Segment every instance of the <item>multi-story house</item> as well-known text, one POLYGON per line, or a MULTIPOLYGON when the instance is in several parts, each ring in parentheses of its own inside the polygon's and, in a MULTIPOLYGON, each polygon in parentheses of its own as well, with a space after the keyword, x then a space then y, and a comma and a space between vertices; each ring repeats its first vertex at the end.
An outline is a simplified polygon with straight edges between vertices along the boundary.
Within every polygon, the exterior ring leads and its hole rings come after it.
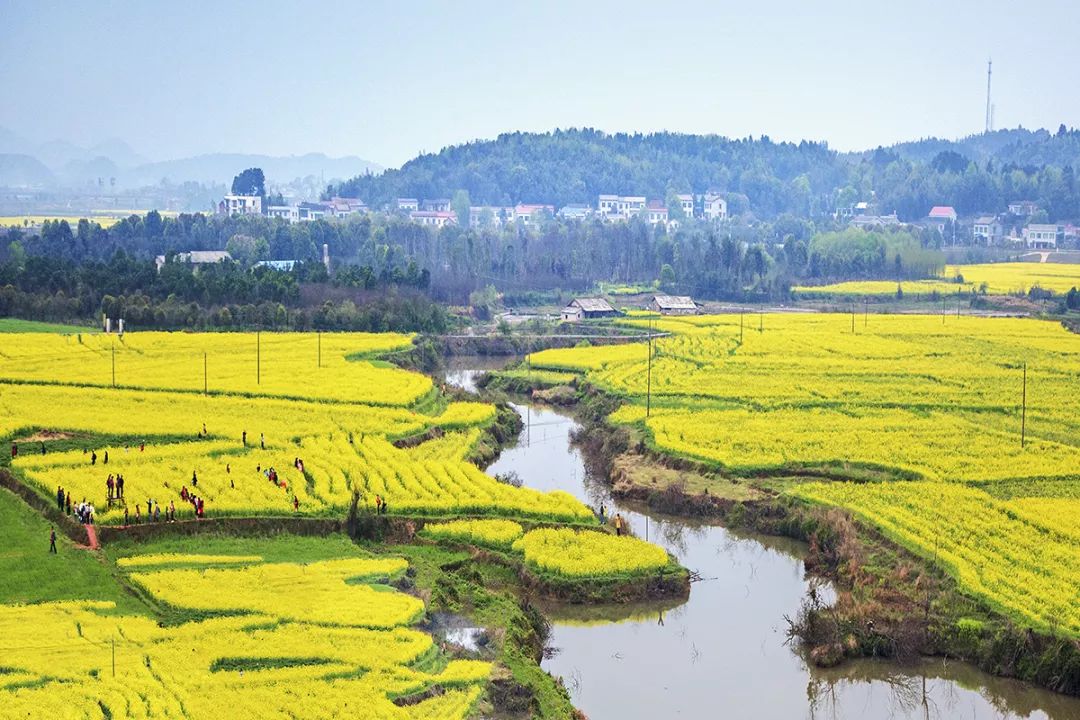
POLYGON ((258 215, 262 214, 262 197, 255 195, 250 196, 246 195, 236 195, 230 194, 224 196, 224 200, 220 208, 224 214, 233 215, 258 215))
POLYGON ((721 221, 726 220, 728 216, 727 209, 727 203, 723 196, 718 193, 711 192, 705 194, 703 198, 703 215, 707 220, 714 221, 721 221))
POLYGON ((1058 239, 1059 227, 1054 224, 1030 224, 1023 229, 1023 238, 1025 246, 1030 249, 1056 249, 1058 239))

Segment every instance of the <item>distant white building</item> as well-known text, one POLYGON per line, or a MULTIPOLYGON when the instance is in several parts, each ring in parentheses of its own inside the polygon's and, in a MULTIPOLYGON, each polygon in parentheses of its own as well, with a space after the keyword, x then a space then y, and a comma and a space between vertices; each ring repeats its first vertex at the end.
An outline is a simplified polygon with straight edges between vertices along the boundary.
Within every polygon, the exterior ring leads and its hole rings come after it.
POLYGON ((262 197, 258 196, 237 195, 229 194, 224 197, 223 204, 223 210, 224 214, 233 215, 258 215, 262 214, 262 197))
POLYGON ((1004 233, 1004 229, 1001 223, 993 216, 980 216, 975 219, 973 223, 973 240, 975 245, 984 245, 989 246, 1001 244, 1004 233))
POLYGON ((653 201, 648 204, 643 216, 651 225, 663 224, 667 225, 669 217, 669 208, 660 201, 653 201))
POLYGON ((1011 214, 1023 217, 1029 217, 1039 210, 1037 202, 1029 200, 1020 200, 1008 202, 1008 209, 1011 214))
POLYGON ((585 220, 593 214, 592 208, 586 204, 569 204, 559 209, 557 214, 559 218, 566 220, 585 220))
POLYGON ((456 224, 457 220, 454 212, 444 211, 426 211, 419 210, 410 212, 410 220, 421 225, 441 228, 449 224, 456 224))
POLYGON ((646 207, 646 198, 641 196, 600 195, 598 201, 598 213, 603 220, 627 220, 642 213, 646 207))
POLYGON ((925 222, 928 227, 936 229, 944 236, 949 227, 954 225, 957 219, 957 214, 955 210, 952 206, 934 206, 929 212, 925 222))
POLYGON ((266 213, 269 218, 279 218, 291 223, 299 222, 299 207, 290 205, 278 206, 271 205, 267 207, 266 213))
POLYGON ((267 260, 263 261, 255 262, 255 267, 268 267, 280 271, 292 271, 298 262, 294 260, 267 260))
POLYGON ((396 198, 395 203, 396 210, 410 212, 419 211, 419 201, 415 198, 396 198))
POLYGON ((424 199, 421 210, 429 212, 447 212, 450 210, 451 200, 447 198, 438 198, 434 199, 424 199))
POLYGON ((722 221, 727 219, 728 215, 727 203, 723 196, 718 193, 705 193, 703 200, 703 215, 707 220, 714 221, 722 221))
MULTIPOLYGON (((471 206, 469 210, 469 226, 474 228, 487 227, 499 228, 512 221, 514 217, 514 207, 488 206, 471 206)), ((459 225, 462 219, 458 218, 459 225)))
POLYGON ((1023 229, 1023 240, 1026 247, 1030 249, 1056 249, 1058 236, 1058 226, 1054 224, 1031 224, 1023 229))
POLYGON ((864 228, 871 227, 881 227, 898 226, 902 225, 895 213, 888 215, 858 215, 850 216, 849 224, 854 227, 864 228))
POLYGON ((334 216, 331 208, 328 204, 311 202, 301 202, 298 207, 299 220, 304 222, 323 219, 334 216))
POLYGON ((527 226, 535 224, 537 220, 546 214, 550 216, 554 215, 554 207, 550 205, 538 204, 518 204, 514 209, 513 221, 527 226))
POLYGON ((678 194, 677 197, 682 211, 686 218, 695 218, 695 207, 694 196, 691 194, 678 194))

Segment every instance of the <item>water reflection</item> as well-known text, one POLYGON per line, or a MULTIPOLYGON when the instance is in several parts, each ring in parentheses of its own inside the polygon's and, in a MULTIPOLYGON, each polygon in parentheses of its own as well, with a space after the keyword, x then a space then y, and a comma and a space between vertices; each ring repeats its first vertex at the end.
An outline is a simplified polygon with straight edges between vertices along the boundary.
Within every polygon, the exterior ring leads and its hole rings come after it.
MULTIPOLYGON (((1080 701, 982 673, 971 666, 934 660, 910 667, 884 662, 860 661, 826 671, 808 665, 800 654, 787 645, 785 615, 794 615, 811 585, 802 568, 803 545, 790 539, 739 533, 714 525, 655 514, 638 505, 613 501, 606 482, 589 474, 579 452, 570 445, 569 433, 577 426, 573 419, 548 407, 516 406, 526 424, 516 446, 505 450, 489 473, 515 471, 528 486, 543 490, 565 490, 590 505, 622 513, 635 534, 662 545, 700 576, 686 602, 547 609, 553 621, 552 652, 542 665, 565 682, 574 701, 592 720, 683 717, 856 719, 959 718, 978 720, 993 718, 1080 718, 1080 701)), ((448 382, 472 388, 476 370, 500 366, 498 359, 449 372, 448 382)))

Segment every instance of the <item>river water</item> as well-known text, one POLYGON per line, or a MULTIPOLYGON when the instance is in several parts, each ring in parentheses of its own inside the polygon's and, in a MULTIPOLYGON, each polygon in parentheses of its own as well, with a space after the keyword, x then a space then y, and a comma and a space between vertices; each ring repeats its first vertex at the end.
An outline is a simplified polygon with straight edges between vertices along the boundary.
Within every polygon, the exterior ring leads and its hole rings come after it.
MULTIPOLYGON (((714 525, 661 516, 636 505, 613 501, 603 480, 587 473, 581 454, 569 441, 576 421, 548 406, 514 405, 526 424, 516 446, 506 449, 488 473, 516 472, 528 486, 543 490, 565 490, 594 508, 602 504, 624 515, 636 535, 662 545, 703 579, 693 584, 688 601, 599 607, 567 606, 546 608, 554 627, 549 643, 556 651, 542 666, 565 683, 575 704, 592 720, 639 718, 754 718, 763 720, 809 718, 887 720, 942 718, 972 720, 1019 718, 1080 720, 1080 700, 983 673, 967 664, 930 659, 913 666, 880 661, 856 661, 828 671, 808 665, 798 651, 785 643, 785 615, 794 615, 813 583, 803 571, 804 545, 788 539, 742 534, 714 525)), ((482 371, 502 364, 485 358, 456 358, 446 374, 447 382, 475 392, 474 378, 482 371)), ((815 590, 828 598, 833 590, 819 586, 815 590)))

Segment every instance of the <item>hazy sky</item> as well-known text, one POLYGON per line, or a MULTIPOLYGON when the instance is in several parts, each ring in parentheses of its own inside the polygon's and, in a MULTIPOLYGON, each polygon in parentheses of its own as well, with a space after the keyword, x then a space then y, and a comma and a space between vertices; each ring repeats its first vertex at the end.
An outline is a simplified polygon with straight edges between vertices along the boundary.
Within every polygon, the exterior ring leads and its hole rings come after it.
POLYGON ((1080 4, 1071 0, 952 2, 831 2, 824 0, 656 3, 570 1, 524 2, 251 2, 65 2, 0 0, 0 126, 36 141, 60 138, 87 145, 118 136, 152 160, 223 151, 289 154, 318 151, 334 155, 354 154, 389 166, 450 144, 512 131, 590 126, 609 131, 675 130, 739 136, 768 134, 775 140, 824 139, 837 149, 856 149, 926 136, 956 137, 983 130, 987 57, 993 56, 996 127, 1080 125, 1080 4))

